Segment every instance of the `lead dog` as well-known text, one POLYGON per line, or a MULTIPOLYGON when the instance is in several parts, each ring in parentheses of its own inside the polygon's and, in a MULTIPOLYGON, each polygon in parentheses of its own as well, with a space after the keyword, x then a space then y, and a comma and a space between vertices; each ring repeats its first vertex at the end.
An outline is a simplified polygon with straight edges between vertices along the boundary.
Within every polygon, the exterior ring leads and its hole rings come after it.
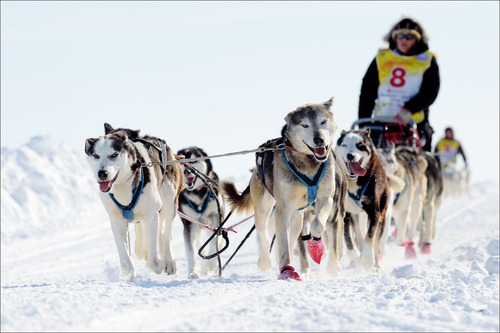
MULTIPOLYGON (((190 167, 182 165, 184 176, 184 182, 187 187, 180 193, 179 204, 179 211, 192 219, 215 229, 219 226, 221 220, 224 216, 224 204, 223 195, 218 185, 218 175, 214 172, 210 159, 201 159, 198 161, 189 163, 190 167), (206 184, 192 168, 194 168, 214 181, 206 184)), ((181 216, 184 227, 184 241, 186 254, 188 265, 188 278, 193 279, 198 278, 195 256, 195 248, 200 248, 201 235, 206 235, 207 240, 212 233, 202 232, 208 229, 193 223, 181 216)), ((187 159, 207 156, 204 150, 198 147, 193 146, 179 150, 176 155, 181 155, 187 159)), ((205 274, 215 273, 217 262, 216 258, 202 260, 202 273, 205 274)), ((209 252, 211 255, 217 251, 216 242, 217 236, 210 241, 209 252)))
MULTIPOLYGON (((333 222, 333 239, 328 239, 328 233, 325 233, 326 242, 328 243, 327 249, 336 249, 338 253, 329 253, 329 262, 328 267, 330 274, 337 275, 340 270, 337 263, 343 254, 343 235, 345 212, 345 203, 347 195, 347 179, 346 175, 342 170, 338 157, 333 153, 335 161, 335 189, 333 195, 333 203, 328 221, 333 222)), ((313 247, 319 245, 313 241, 312 237, 309 231, 309 226, 315 214, 313 207, 304 213, 304 224, 301 235, 298 239, 298 246, 301 268, 301 272, 309 277, 311 269, 307 254, 308 251, 312 259, 320 265, 321 257, 314 257, 315 252, 313 247)))
POLYGON ((386 219, 390 219, 387 213, 390 197, 390 183, 395 183, 394 188, 397 182, 387 175, 378 157, 375 146, 370 138, 371 129, 362 130, 342 131, 335 148, 335 152, 343 161, 342 165, 347 177, 348 198, 346 200, 346 212, 344 222, 344 235, 349 254, 352 260, 359 257, 358 242, 361 248, 360 260, 365 269, 378 271, 382 270, 380 263, 380 255, 382 251, 381 241, 386 227, 386 219), (360 230, 364 227, 364 221, 360 222, 360 217, 364 217, 365 213, 369 219, 366 232, 360 230), (357 241, 353 241, 350 228, 354 229, 357 241))
MULTIPOLYGON (((335 165, 332 151, 331 151, 333 136, 337 128, 331 108, 334 98, 320 104, 306 104, 289 113, 285 118, 286 125, 282 128, 282 137, 269 141, 260 147, 267 149, 278 147, 286 147, 282 149, 256 154, 256 165, 249 184, 242 194, 239 194, 233 183, 226 181, 222 185, 230 206, 240 211, 255 210, 255 226, 258 233, 259 253, 258 267, 264 272, 271 267, 270 246, 267 233, 268 221, 276 203, 274 215, 277 253, 280 270, 279 279, 289 279, 302 280, 292 265, 293 248, 303 226, 303 209, 314 205, 315 214, 309 231, 318 243, 326 229, 333 247, 334 233, 334 223, 328 220, 333 204, 333 194, 335 190, 335 165)), ((338 270, 338 259, 333 254, 338 253, 337 249, 330 249, 332 259, 329 263, 329 268, 334 271, 338 270)))
POLYGON ((182 187, 183 178, 181 168, 178 164, 164 166, 161 162, 175 159, 172 151, 163 140, 149 136, 140 137, 138 130, 122 129, 115 129, 105 122, 105 136, 87 139, 85 145, 85 152, 100 189, 100 198, 109 216, 112 230, 119 256, 122 274, 129 282, 135 278, 135 271, 131 258, 128 224, 134 221, 136 234, 135 252, 138 258, 146 260, 146 266, 149 270, 159 274, 164 271, 168 274, 175 274, 176 266, 171 247, 171 234, 172 222, 177 211, 178 197, 182 187))

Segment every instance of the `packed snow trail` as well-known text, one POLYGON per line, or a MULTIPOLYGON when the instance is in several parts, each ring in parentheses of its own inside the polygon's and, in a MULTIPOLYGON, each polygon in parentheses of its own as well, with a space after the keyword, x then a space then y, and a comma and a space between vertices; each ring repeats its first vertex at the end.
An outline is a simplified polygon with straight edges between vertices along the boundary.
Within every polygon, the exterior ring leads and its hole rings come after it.
MULTIPOLYGON (((197 280, 188 280, 180 218, 175 219, 173 245, 178 271, 174 276, 158 275, 147 272, 143 261, 133 258, 138 273, 134 283, 121 282, 117 253, 107 216, 98 197, 98 191, 82 155, 62 148, 62 154, 53 153, 40 137, 38 144, 21 147, 23 154, 16 151, 2 152, 1 331, 499 331, 499 183, 485 182, 472 185, 470 198, 445 198, 437 216, 437 235, 432 244, 432 255, 419 254, 416 260, 404 260, 404 248, 396 245, 390 236, 382 264, 385 272, 378 274, 367 272, 361 268, 347 269, 350 258, 342 257, 340 277, 332 278, 326 274, 325 259, 320 266, 311 261, 312 271, 311 277, 302 276, 303 282, 278 280, 278 268, 275 263, 269 271, 262 273, 257 268, 257 240, 253 233, 220 277, 203 277, 197 280), (28 207, 40 207, 46 205, 42 214, 28 207), (16 169, 18 176, 10 178, 16 169)), ((230 233, 230 247, 222 255, 222 263, 226 262, 253 224, 251 220, 237 227, 238 234, 230 233)), ((239 189, 246 187, 248 177, 234 179, 239 189)), ((226 224, 232 225, 247 216, 233 215, 226 224)), ((300 269, 298 258, 294 258, 294 268, 300 269)), ((131 241, 133 245, 135 235, 131 226, 131 241)))

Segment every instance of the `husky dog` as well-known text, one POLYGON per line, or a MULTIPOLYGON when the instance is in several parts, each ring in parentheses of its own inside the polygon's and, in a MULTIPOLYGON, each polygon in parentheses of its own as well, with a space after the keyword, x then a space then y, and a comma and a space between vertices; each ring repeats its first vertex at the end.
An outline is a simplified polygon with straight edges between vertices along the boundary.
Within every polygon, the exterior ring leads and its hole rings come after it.
MULTIPOLYGON (((218 185, 218 175, 214 172, 210 159, 206 159, 188 163, 191 167, 182 166, 184 175, 184 180, 186 187, 181 193, 179 199, 179 211, 190 218, 215 229, 218 227, 221 219, 224 215, 224 206, 223 195, 218 185), (207 176, 213 181, 207 184, 200 178, 196 172, 192 173, 192 168, 207 176)), ((193 279, 198 278, 196 267, 195 253, 195 249, 199 248, 201 244, 200 240, 201 234, 206 234, 207 240, 211 234, 207 233, 202 233, 203 227, 195 224, 186 219, 181 217, 184 227, 184 238, 185 248, 188 265, 188 278, 193 279)), ((176 154, 187 159, 207 156, 204 150, 195 146, 180 149, 176 154)), ((203 260, 202 269, 202 273, 207 274, 214 273, 217 263, 217 258, 203 260)), ((209 250, 211 255, 217 251, 216 236, 210 242, 209 250)))
POLYGON ((370 137, 371 129, 342 131, 335 148, 336 155, 343 160, 341 164, 347 176, 348 197, 346 201, 346 212, 344 222, 344 235, 349 254, 352 260, 359 256, 359 251, 351 236, 351 227, 353 228, 357 239, 361 246, 361 262, 365 269, 380 271, 381 240, 386 226, 387 212, 390 196, 390 181, 378 157, 375 146, 370 137), (368 218, 366 233, 360 229, 365 225, 359 220, 365 213, 368 218))
POLYGON ((183 183, 181 167, 177 164, 165 166, 161 162, 175 159, 173 152, 163 140, 149 136, 139 136, 139 130, 121 129, 115 129, 105 122, 105 135, 95 138, 87 138, 85 145, 85 152, 99 186, 101 200, 109 216, 113 233, 119 256, 122 273, 129 282, 135 278, 135 271, 131 258, 128 222, 134 222, 136 233, 135 252, 138 258, 146 260, 146 266, 149 270, 159 274, 164 271, 168 274, 175 274, 176 266, 171 247, 171 234, 172 222, 177 211, 178 199, 183 183))
POLYGON ((465 167, 460 167, 455 163, 444 164, 444 197, 456 197, 469 196, 469 170, 465 167))
POLYGON ((435 237, 435 227, 437 210, 440 208, 444 194, 443 185, 444 181, 444 177, 442 165, 439 155, 427 152, 423 154, 427 162, 427 167, 425 173, 425 177, 427 182, 426 193, 424 198, 422 219, 420 219, 421 224, 419 224, 420 237, 419 244, 422 253, 429 254, 431 253, 431 242, 435 237))
MULTIPOLYGON (((347 178, 345 173, 343 172, 337 156, 333 153, 335 161, 335 188, 333 200, 334 203, 328 220, 333 222, 334 234, 334 238, 331 245, 326 232, 325 234, 326 242, 329 244, 328 249, 337 249, 338 253, 334 253, 330 258, 331 262, 328 264, 330 273, 336 276, 340 270, 338 266, 338 260, 342 257, 343 251, 343 229, 345 213, 345 203, 347 195, 347 178)), ((309 227, 315 212, 313 206, 304 212, 304 224, 301 235, 298 239, 298 246, 301 269, 301 273, 307 276, 310 276, 311 267, 307 255, 307 251, 316 263, 320 264, 321 257, 315 257, 316 251, 314 251, 314 246, 321 246, 322 244, 315 243, 309 231, 309 227)))
POLYGON ((390 173, 395 175, 404 181, 404 187, 400 190, 395 192, 395 197, 392 203, 392 217, 395 223, 396 227, 395 231, 393 235, 396 239, 396 243, 401 246, 405 246, 405 257, 409 259, 416 258, 416 252, 414 248, 413 238, 415 237, 422 211, 424 197, 427 190, 427 182, 425 174, 427 167, 427 160, 420 154, 416 148, 401 145, 395 148, 392 145, 380 151, 380 156, 383 156, 386 163, 386 170, 390 173))
MULTIPOLYGON (((240 211, 255 210, 255 226, 258 233, 259 245, 259 254, 258 266, 263 272, 271 268, 270 246, 267 233, 268 220, 276 203, 274 214, 276 242, 280 270, 279 279, 287 279, 302 280, 291 264, 294 245, 303 227, 303 210, 313 205, 315 214, 310 227, 310 232, 316 245, 322 241, 322 236, 326 229, 330 246, 335 246, 334 224, 329 218, 333 206, 339 203, 333 203, 335 188, 335 163, 331 149, 333 137, 337 127, 331 109, 333 98, 321 104, 306 104, 289 113, 285 118, 286 125, 282 128, 282 137, 270 141, 260 146, 266 151, 256 154, 256 164, 249 185, 240 195, 232 182, 223 182, 223 188, 230 206, 240 211), (286 148, 273 150, 274 147, 286 148)), ((331 248, 330 253, 329 270, 335 273, 338 269, 338 249, 331 248)), ((321 252, 321 246, 312 246, 321 252)), ((322 253, 316 253, 315 257, 321 257, 322 253)))

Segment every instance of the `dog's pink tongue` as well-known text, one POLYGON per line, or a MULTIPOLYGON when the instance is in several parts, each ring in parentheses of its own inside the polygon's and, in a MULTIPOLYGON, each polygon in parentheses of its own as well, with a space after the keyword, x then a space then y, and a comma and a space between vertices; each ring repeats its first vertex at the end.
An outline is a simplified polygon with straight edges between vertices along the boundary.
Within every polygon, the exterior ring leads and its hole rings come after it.
POLYGON ((360 163, 350 162, 349 165, 350 170, 355 173, 355 174, 359 176, 363 176, 366 174, 367 170, 362 167, 361 167, 360 163))
POLYGON ((326 155, 327 151, 325 147, 317 147, 319 148, 314 148, 314 153, 319 156, 323 156, 326 155))
POLYGON ((100 190, 103 192, 105 192, 109 191, 111 184, 111 182, 109 181, 104 181, 102 182, 98 182, 100 190))
POLYGON ((192 185, 195 178, 196 177, 186 177, 186 182, 188 186, 191 186, 192 185))

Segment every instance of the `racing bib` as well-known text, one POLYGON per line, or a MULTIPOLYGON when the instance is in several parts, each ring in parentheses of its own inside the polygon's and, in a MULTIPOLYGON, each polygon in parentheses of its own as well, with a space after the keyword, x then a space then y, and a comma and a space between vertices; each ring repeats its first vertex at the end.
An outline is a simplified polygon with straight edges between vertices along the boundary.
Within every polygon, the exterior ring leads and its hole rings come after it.
POLYGON ((382 47, 377 54, 376 59, 379 76, 379 81, 378 96, 375 107, 373 111, 373 116, 393 116, 397 114, 407 101, 414 97, 419 92, 422 82, 424 73, 430 66, 432 57, 436 55, 429 51, 413 56, 409 56, 397 55, 391 50, 382 47))
POLYGON ((458 150, 460 146, 460 144, 458 141, 454 140, 445 139, 441 139, 438 143, 436 147, 440 155, 441 160, 443 164, 447 164, 451 162, 455 163, 456 155, 458 154, 458 150))

